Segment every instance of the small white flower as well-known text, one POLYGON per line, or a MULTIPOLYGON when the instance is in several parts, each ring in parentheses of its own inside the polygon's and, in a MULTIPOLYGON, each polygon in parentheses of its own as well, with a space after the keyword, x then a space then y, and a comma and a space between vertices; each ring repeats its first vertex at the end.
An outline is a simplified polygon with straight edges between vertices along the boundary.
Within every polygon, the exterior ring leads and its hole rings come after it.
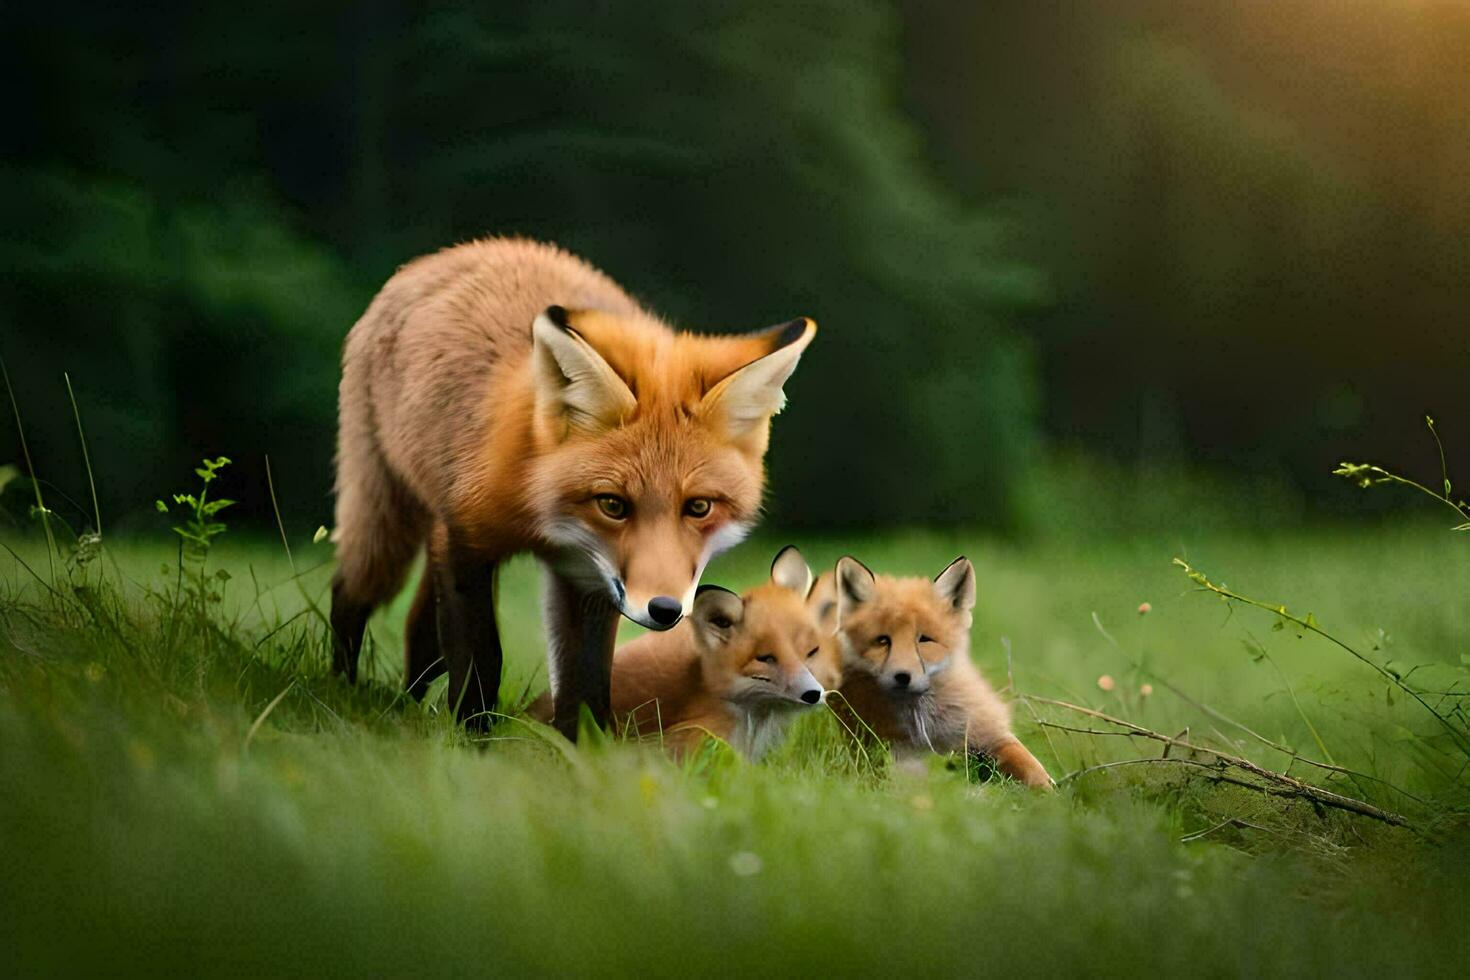
POLYGON ((734 874, 740 877, 748 877, 759 873, 763 867, 763 861, 758 854, 746 851, 733 853, 728 861, 734 874))

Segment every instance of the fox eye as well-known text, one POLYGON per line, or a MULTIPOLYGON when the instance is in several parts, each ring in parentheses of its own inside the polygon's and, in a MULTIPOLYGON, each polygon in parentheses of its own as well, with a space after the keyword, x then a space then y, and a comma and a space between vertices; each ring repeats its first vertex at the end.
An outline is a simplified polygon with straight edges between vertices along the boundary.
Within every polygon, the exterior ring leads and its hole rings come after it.
POLYGON ((756 657, 755 659, 761 663, 770 664, 775 664, 777 660, 774 654, 764 654, 756 657))
POLYGON ((809 659, 815 656, 819 652, 819 648, 814 648, 805 656, 809 659))
POLYGON ((886 647, 891 645, 891 638, 885 634, 880 634, 874 640, 875 645, 886 647))
POLYGON ((710 618, 710 624, 718 629, 729 629, 732 625, 732 621, 726 617, 722 616, 718 616, 710 618))
POLYGON ((628 510, 627 501, 618 496, 610 494, 602 494, 595 498, 598 508, 604 516, 612 520, 620 521, 626 518, 628 510))
POLYGON ((684 513, 689 517, 700 519, 708 516, 712 509, 712 501, 708 498, 691 498, 684 503, 684 513))
POLYGON ((934 642, 932 638, 925 634, 920 634, 918 638, 918 642, 923 643, 934 642))

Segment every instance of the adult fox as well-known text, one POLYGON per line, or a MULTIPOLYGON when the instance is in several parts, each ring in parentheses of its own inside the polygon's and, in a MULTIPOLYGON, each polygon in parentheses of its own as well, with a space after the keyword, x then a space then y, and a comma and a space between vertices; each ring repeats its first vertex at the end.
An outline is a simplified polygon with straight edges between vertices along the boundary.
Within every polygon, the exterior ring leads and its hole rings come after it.
POLYGON ((429 681, 447 669, 450 701, 460 719, 482 724, 496 702, 503 660, 494 607, 497 566, 514 554, 533 551, 545 564, 544 609, 555 725, 574 738, 581 703, 604 725, 609 717, 610 665, 619 613, 649 629, 668 629, 690 608, 705 563, 746 535, 760 508, 770 419, 784 404, 783 388, 817 327, 805 317, 757 334, 701 337, 674 331, 590 265, 551 245, 496 237, 456 246, 405 264, 384 286, 346 338, 340 391, 335 530, 338 564, 332 591, 334 670, 354 680, 365 625, 373 609, 396 594, 419 547, 427 543, 427 566, 406 623, 405 680, 414 696, 422 697, 429 681))

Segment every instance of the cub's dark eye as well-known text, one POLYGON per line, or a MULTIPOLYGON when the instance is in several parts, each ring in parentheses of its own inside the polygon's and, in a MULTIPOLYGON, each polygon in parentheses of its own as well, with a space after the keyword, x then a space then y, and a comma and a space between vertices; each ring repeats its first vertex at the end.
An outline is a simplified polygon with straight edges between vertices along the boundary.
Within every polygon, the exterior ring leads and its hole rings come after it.
POLYGON ((684 513, 689 517, 700 519, 708 516, 712 509, 712 501, 707 498, 691 498, 684 503, 684 513))
POLYGON ((891 639, 886 633, 878 636, 874 639, 874 643, 879 646, 887 647, 891 645, 891 639))
POLYGON ((732 621, 724 616, 717 616, 710 619, 711 625, 718 629, 729 629, 732 625, 732 621))
POLYGON ((596 503, 601 513, 606 517, 612 520, 619 521, 626 518, 629 508, 627 501, 619 496, 608 494, 596 496, 596 503))
POLYGON ((815 656, 819 652, 819 648, 814 648, 805 656, 809 659, 815 656))
POLYGON ((774 654, 764 654, 756 657, 755 659, 761 663, 770 664, 774 664, 778 661, 774 654))
POLYGON ((925 643, 934 642, 933 638, 929 636, 924 634, 920 634, 918 638, 918 642, 925 643))

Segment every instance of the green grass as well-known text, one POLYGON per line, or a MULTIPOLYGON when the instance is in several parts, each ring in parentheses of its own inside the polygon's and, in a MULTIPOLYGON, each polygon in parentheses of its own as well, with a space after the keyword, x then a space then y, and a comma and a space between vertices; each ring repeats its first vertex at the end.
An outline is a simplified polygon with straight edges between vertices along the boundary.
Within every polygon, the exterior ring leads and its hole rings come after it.
MULTIPOLYGON (((1466 777, 1430 716, 1340 649, 1198 592, 1168 560, 1177 554, 1242 593, 1286 604, 1383 660, 1432 665, 1413 680, 1464 689, 1470 637, 1470 546, 1444 531, 1409 526, 1363 532, 1009 544, 958 534, 900 533, 861 540, 798 540, 815 565, 850 551, 878 570, 933 574, 960 552, 976 560, 980 582, 974 655, 998 687, 1007 684, 1007 652, 1017 690, 1081 703, 1171 734, 1181 731, 1280 770, 1291 760, 1169 692, 1165 682, 1269 738, 1320 757, 1314 729, 1334 761, 1366 776, 1325 780, 1298 762, 1289 771, 1410 816, 1413 831, 1204 781, 1162 764, 1080 775, 1052 796, 970 779, 963 766, 895 767, 853 749, 827 716, 813 718, 774 759, 752 767, 715 752, 681 769, 645 745, 567 745, 516 719, 475 743, 448 723, 441 681, 423 706, 398 697, 403 597, 374 621, 363 681, 354 690, 326 676, 325 630, 306 602, 324 603, 330 545, 293 542, 297 580, 278 543, 224 537, 210 561, 233 576, 207 621, 169 610, 155 595, 172 584, 173 547, 161 541, 111 544, 55 599, 19 562, 48 578, 43 551, 26 541, 0 563, 0 935, 12 973, 141 972, 184 974, 443 973, 864 974, 985 972, 1431 974, 1463 968, 1470 883, 1466 777)), ((506 571, 501 598, 511 697, 543 686, 534 564, 517 562, 506 571)), ((1018 731, 1055 775, 1118 759, 1158 754, 1158 744, 1045 730, 1018 705, 1018 731)), ((705 577, 738 588, 755 582, 784 537, 748 542, 705 577)), ((1037 709, 1061 724, 1104 727, 1054 708, 1037 709)))

